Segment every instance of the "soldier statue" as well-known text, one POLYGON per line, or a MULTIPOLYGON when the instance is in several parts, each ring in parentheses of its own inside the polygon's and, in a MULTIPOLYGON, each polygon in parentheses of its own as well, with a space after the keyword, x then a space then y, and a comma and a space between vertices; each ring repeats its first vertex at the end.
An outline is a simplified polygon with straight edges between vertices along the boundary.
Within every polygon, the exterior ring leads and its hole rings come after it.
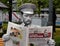
MULTIPOLYGON (((34 10, 35 12, 36 6, 34 4, 28 3, 24 3, 26 4, 22 4, 19 8, 21 14, 20 25, 27 27, 41 27, 37 25, 33 25, 31 24, 32 20, 32 16, 34 15, 34 10)), ((10 34, 4 34, 2 38, 4 40, 5 46, 14 46, 12 45, 11 45, 13 40, 14 39, 10 37, 10 34), (11 40, 12 39, 12 41, 8 41, 11 40), (5 45, 8 44, 10 45, 5 45)), ((15 41, 18 43, 19 43, 19 41, 16 37, 15 41), (16 41, 16 39, 17 39, 17 40, 16 41)), ((14 38, 15 38, 15 37, 14 36, 14 38)))

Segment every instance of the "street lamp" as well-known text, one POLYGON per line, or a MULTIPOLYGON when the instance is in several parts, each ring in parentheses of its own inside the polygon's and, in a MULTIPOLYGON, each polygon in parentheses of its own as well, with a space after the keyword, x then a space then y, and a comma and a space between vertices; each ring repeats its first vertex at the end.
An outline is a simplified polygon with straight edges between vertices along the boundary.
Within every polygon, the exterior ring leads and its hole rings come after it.
POLYGON ((46 25, 51 26, 53 26, 52 33, 52 38, 55 38, 53 37, 54 35, 55 29, 56 17, 55 11, 55 7, 53 7, 53 0, 49 0, 49 13, 48 24, 46 25))

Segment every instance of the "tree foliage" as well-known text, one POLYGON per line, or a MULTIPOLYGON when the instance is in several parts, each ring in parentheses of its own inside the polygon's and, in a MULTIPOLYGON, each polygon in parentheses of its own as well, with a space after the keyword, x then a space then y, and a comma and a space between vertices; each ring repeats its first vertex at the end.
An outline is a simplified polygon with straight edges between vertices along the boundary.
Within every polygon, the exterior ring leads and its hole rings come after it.
POLYGON ((54 0, 53 3, 55 8, 60 8, 60 0, 54 0))
POLYGON ((0 2, 5 3, 3 4, 8 5, 8 0, 0 0, 0 2))
MULTIPOLYGON (((49 5, 49 0, 21 0, 17 0, 17 5, 19 6, 24 3, 34 3, 37 7, 38 5, 38 1, 40 1, 41 4, 42 2, 41 6, 42 8, 50 6, 49 5)), ((54 5, 56 8, 60 8, 60 0, 54 0, 53 3, 54 1, 54 5)), ((10 0, 0 0, 0 1, 6 5, 8 5, 8 1, 10 0)))
MULTIPOLYGON (((49 7, 49 0, 17 0, 17 6, 18 8, 21 4, 26 3, 34 3, 37 7, 37 11, 39 11, 39 8, 45 8, 49 7)), ((60 8, 60 0, 53 0, 54 7, 56 8, 60 8)), ((6 3, 10 0, 0 0, 2 2, 6 5, 9 6, 9 3, 6 3)))

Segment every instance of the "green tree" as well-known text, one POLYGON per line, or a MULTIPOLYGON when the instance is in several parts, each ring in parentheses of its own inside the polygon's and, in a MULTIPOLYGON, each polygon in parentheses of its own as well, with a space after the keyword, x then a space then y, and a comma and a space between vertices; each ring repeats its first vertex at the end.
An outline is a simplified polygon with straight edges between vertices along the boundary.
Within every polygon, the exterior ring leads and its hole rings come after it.
POLYGON ((55 8, 60 8, 60 0, 54 0, 53 3, 55 8))
MULTIPOLYGON (((49 7, 49 0, 17 0, 17 7, 19 7, 20 5, 24 3, 34 3, 37 6, 36 12, 39 12, 40 10, 39 10, 40 8, 46 8, 49 7), (40 1, 40 2, 39 1, 40 1), (39 3, 38 3, 39 2, 39 3)), ((55 8, 60 8, 60 0, 54 0, 53 3, 55 8)), ((4 3, 5 5, 9 6, 9 3, 8 2, 9 0, 0 0, 1 2, 4 3)))
POLYGON ((8 5, 8 0, 0 0, 0 2, 5 3, 3 4, 8 5))

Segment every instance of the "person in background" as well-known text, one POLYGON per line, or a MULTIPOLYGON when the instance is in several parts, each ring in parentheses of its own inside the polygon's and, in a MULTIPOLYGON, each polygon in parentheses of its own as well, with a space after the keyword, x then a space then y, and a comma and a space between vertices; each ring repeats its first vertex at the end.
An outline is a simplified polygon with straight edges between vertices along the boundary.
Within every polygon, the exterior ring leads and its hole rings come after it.
POLYGON ((42 15, 41 18, 41 25, 43 26, 47 26, 47 17, 46 19, 44 15, 42 15))

